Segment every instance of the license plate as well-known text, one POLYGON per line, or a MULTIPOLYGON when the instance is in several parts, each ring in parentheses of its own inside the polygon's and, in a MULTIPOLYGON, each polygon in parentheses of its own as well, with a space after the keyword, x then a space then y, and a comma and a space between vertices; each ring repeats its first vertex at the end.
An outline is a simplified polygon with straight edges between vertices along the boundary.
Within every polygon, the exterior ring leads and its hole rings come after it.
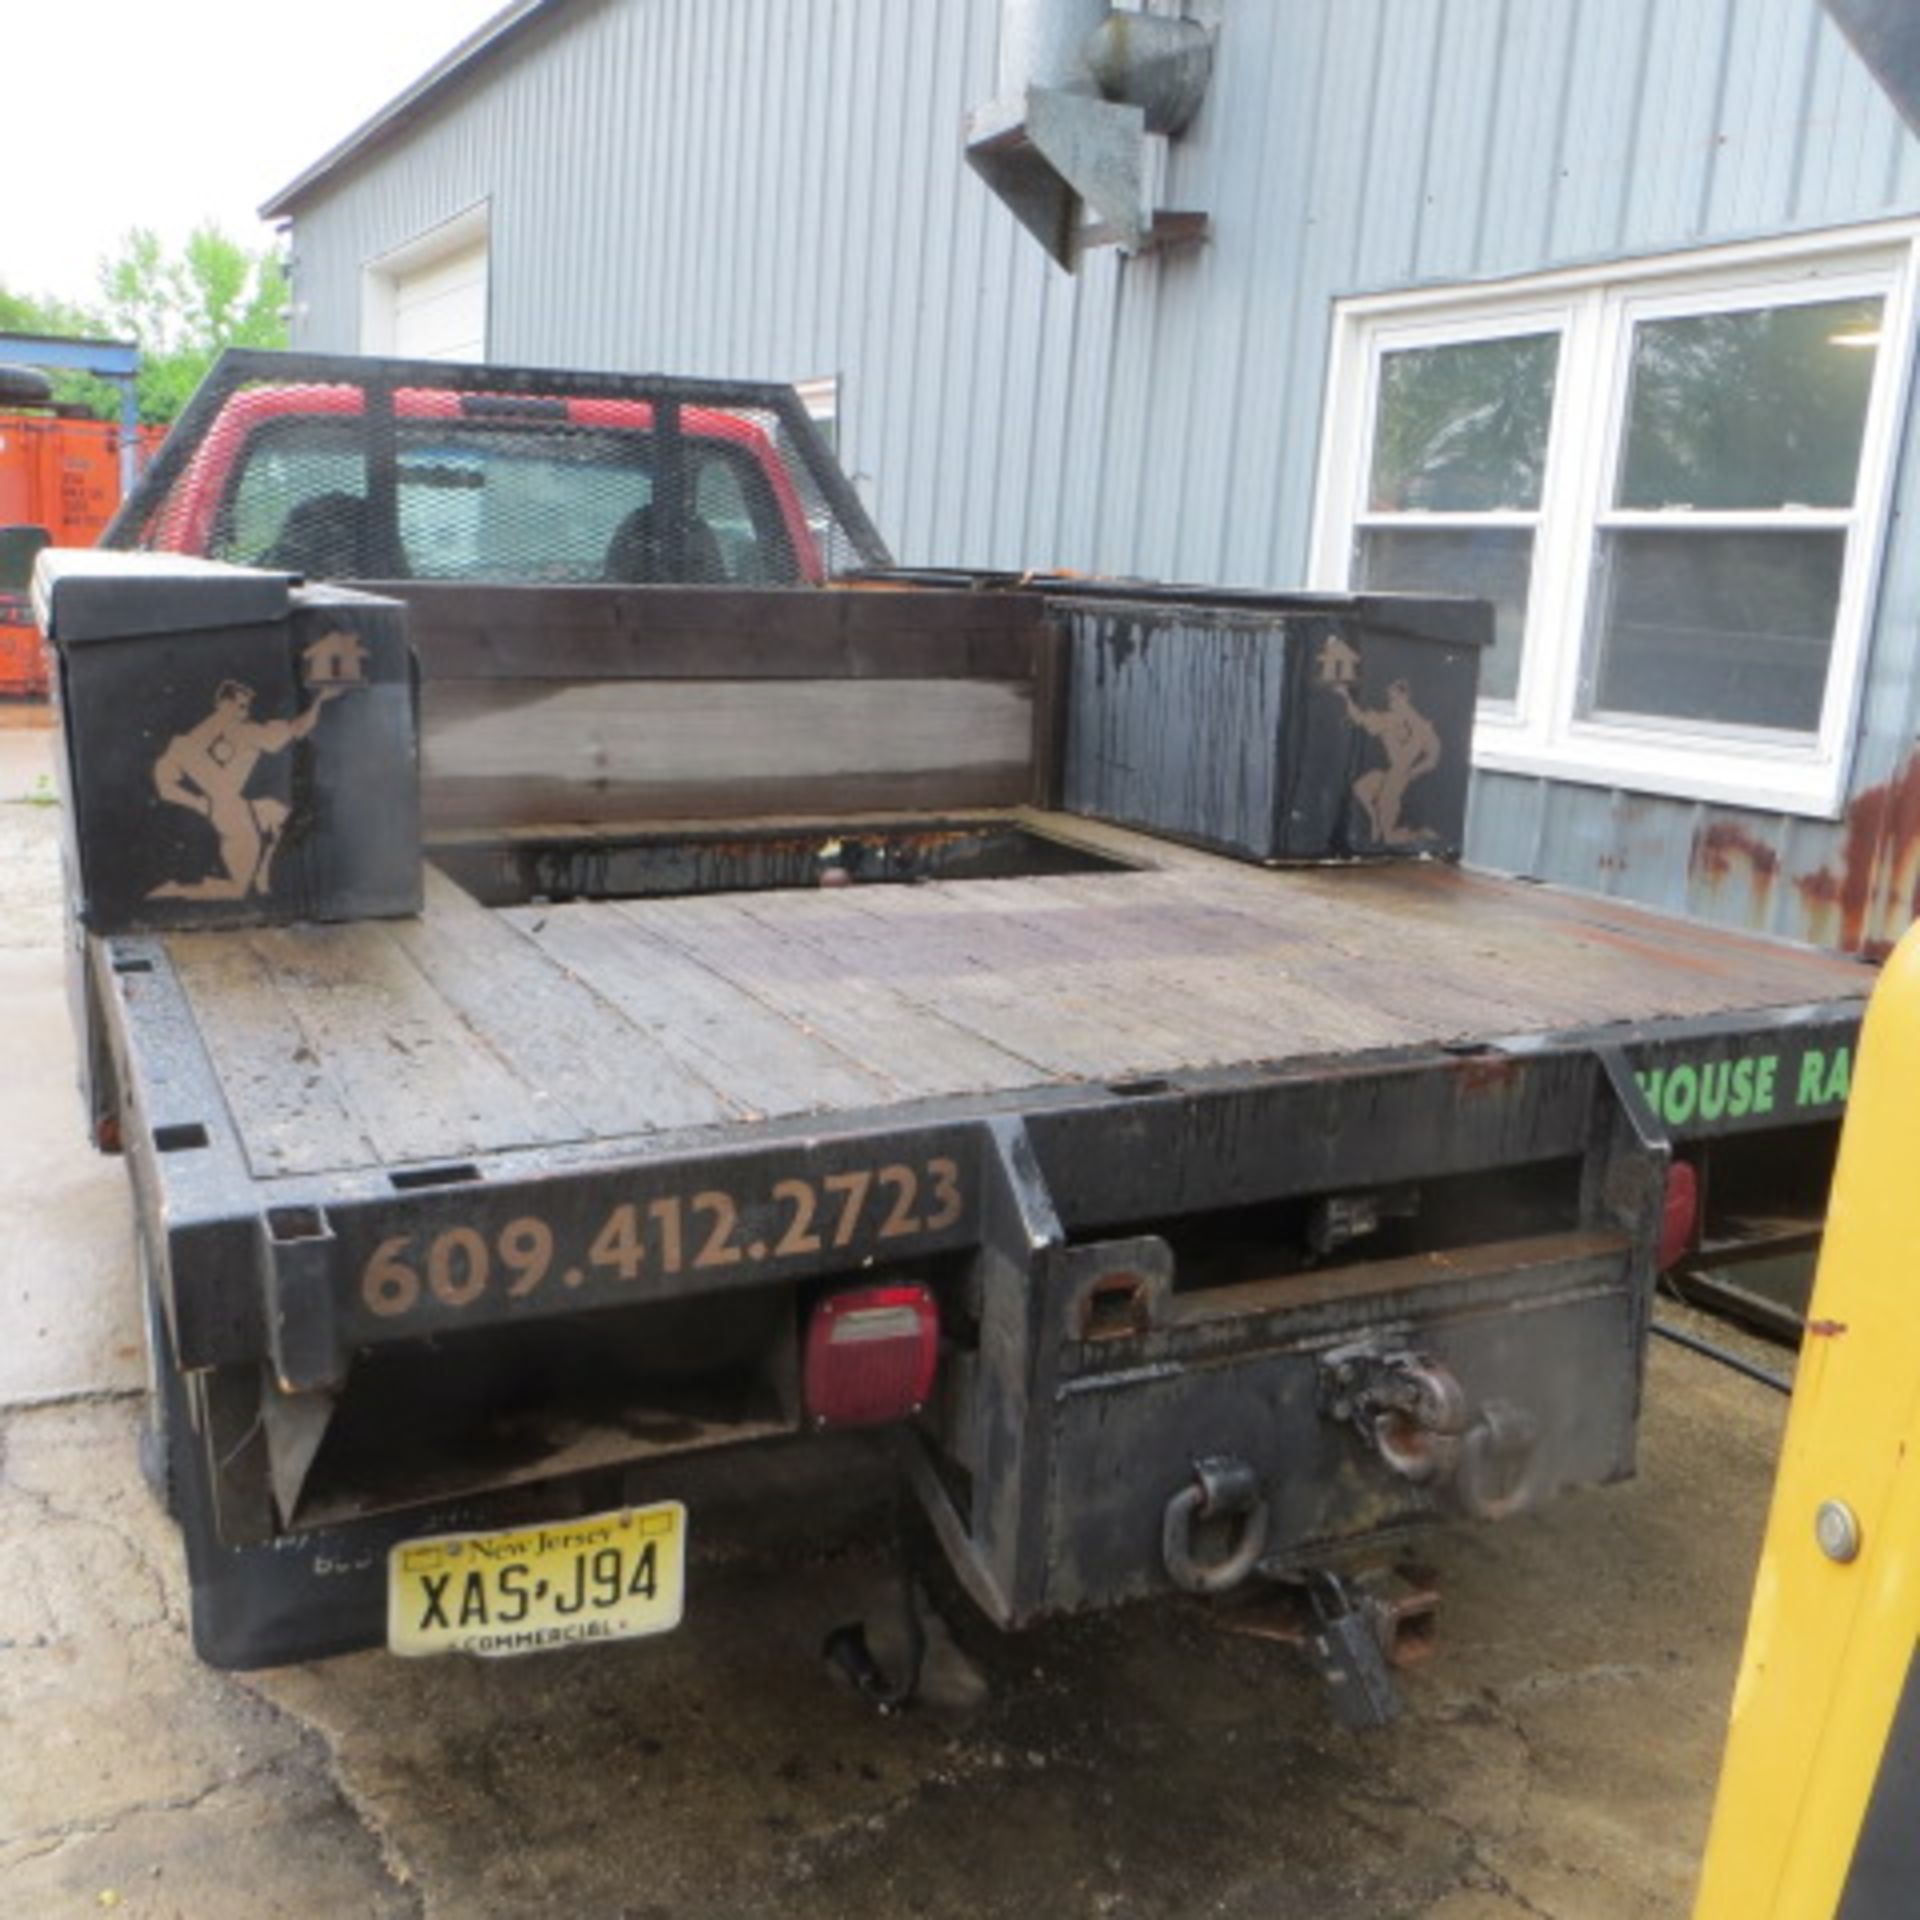
POLYGON ((535 1527, 414 1539, 395 1544, 389 1555, 388 1647, 405 1657, 460 1652, 495 1657, 657 1634, 677 1627, 683 1615, 686 1510, 676 1501, 535 1527))

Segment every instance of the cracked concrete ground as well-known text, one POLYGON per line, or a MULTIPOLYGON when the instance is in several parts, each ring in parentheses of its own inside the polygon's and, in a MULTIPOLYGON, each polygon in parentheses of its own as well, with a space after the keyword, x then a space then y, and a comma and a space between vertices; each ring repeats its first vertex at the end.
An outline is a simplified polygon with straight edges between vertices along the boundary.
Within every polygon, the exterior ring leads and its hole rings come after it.
POLYGON ((46 738, 0 729, 0 1014, 6 1037, 0 1201, 0 1912, 25 1916, 558 1915, 624 1920, 847 1916, 1316 1916, 1316 1920, 1649 1920, 1686 1911, 1784 1406, 1763 1390, 1662 1345, 1653 1351, 1640 1480, 1508 1524, 1445 1535, 1432 1550, 1445 1595, 1438 1657, 1407 1677, 1408 1716, 1386 1734, 1355 1736, 1330 1725, 1312 1683, 1283 1648, 1226 1635, 1183 1607, 1149 1607, 1002 1640, 963 1622, 939 1669, 941 1703, 883 1719, 825 1678, 816 1653, 824 1630, 881 1604, 889 1580, 881 1535, 859 1487, 836 1486, 835 1521, 808 1534, 809 1505, 792 1493, 768 1522, 732 1533, 695 1513, 688 1623, 661 1641, 498 1663, 401 1662, 376 1654, 246 1677, 201 1668, 186 1645, 179 1548, 134 1467, 138 1366, 118 1169, 88 1158, 70 1089, 53 935, 12 941, 14 929, 52 928, 54 810, 21 805, 46 738))

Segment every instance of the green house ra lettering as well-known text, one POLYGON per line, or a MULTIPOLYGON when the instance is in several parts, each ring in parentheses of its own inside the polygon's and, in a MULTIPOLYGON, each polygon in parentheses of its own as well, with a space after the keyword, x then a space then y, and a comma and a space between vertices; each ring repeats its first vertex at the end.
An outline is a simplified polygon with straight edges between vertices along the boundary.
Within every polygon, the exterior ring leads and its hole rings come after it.
POLYGON ((1780 1056, 1771 1053, 1730 1060, 1640 1070, 1636 1076, 1648 1104, 1666 1124, 1674 1126, 1766 1115, 1785 1105, 1793 1109, 1824 1109, 1844 1104, 1850 1089, 1851 1047, 1844 1045, 1831 1049, 1809 1048, 1800 1058, 1792 1077, 1782 1079, 1780 1056))

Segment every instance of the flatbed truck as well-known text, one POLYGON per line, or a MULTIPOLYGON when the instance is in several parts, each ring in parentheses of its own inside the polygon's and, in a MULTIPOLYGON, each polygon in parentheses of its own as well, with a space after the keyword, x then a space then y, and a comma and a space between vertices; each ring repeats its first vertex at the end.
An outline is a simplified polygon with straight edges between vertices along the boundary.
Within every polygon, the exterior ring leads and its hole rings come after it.
MULTIPOLYGON (((657 497, 674 511, 677 409, 736 405, 774 422, 835 577, 774 588, 395 579, 349 589, 138 548, 193 454, 164 451, 120 525, 125 551, 43 560, 35 592, 60 665, 78 1006, 96 1137, 127 1157, 152 1331, 157 1461, 186 1540, 197 1648, 217 1665, 253 1666, 367 1647, 497 1654, 667 1630, 701 1599, 684 1551, 718 1475, 751 1489, 755 1461, 845 1428, 883 1433, 962 1586, 999 1627, 1162 1595, 1240 1596, 1280 1582, 1309 1596, 1309 1643, 1348 1697, 1379 1705, 1388 1613, 1345 1577, 1444 1521, 1499 1519, 1631 1471, 1655 1274, 1688 1243, 1819 1204, 1869 973, 1854 962, 1458 865, 1480 605, 1400 596, 1307 596, 892 570, 789 396, 573 375, 571 387, 656 407, 657 497)), ((394 498, 391 394, 425 369, 238 355, 213 382, 362 381, 367 499, 394 498)), ((558 375, 435 368, 497 402, 558 375)))

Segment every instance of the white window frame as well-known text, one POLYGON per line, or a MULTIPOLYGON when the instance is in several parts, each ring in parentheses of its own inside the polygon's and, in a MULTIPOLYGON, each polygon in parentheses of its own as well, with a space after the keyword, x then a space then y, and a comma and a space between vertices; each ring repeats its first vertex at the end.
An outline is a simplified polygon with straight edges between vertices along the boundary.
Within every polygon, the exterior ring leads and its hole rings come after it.
POLYGON ((1920 222, 1906 221, 1463 287, 1360 297, 1336 302, 1312 541, 1311 583, 1332 590, 1350 585, 1357 531, 1369 525, 1532 527, 1532 580, 1518 688, 1512 702, 1483 701, 1476 724, 1474 762, 1484 768, 1829 818, 1840 811, 1853 744, 1911 366, 1920 222), (1609 506, 1623 444, 1634 324, 1647 319, 1842 299, 1867 294, 1883 297, 1881 339, 1863 432, 1858 485, 1851 508, 1726 513, 1622 510, 1609 506), (1591 584, 1600 535, 1609 527, 1737 528, 1782 525, 1842 528, 1848 536, 1821 720, 1812 738, 1732 725, 1580 712, 1591 584), (1402 349, 1558 330, 1561 341, 1539 512, 1370 514, 1366 499, 1382 354, 1402 349))

